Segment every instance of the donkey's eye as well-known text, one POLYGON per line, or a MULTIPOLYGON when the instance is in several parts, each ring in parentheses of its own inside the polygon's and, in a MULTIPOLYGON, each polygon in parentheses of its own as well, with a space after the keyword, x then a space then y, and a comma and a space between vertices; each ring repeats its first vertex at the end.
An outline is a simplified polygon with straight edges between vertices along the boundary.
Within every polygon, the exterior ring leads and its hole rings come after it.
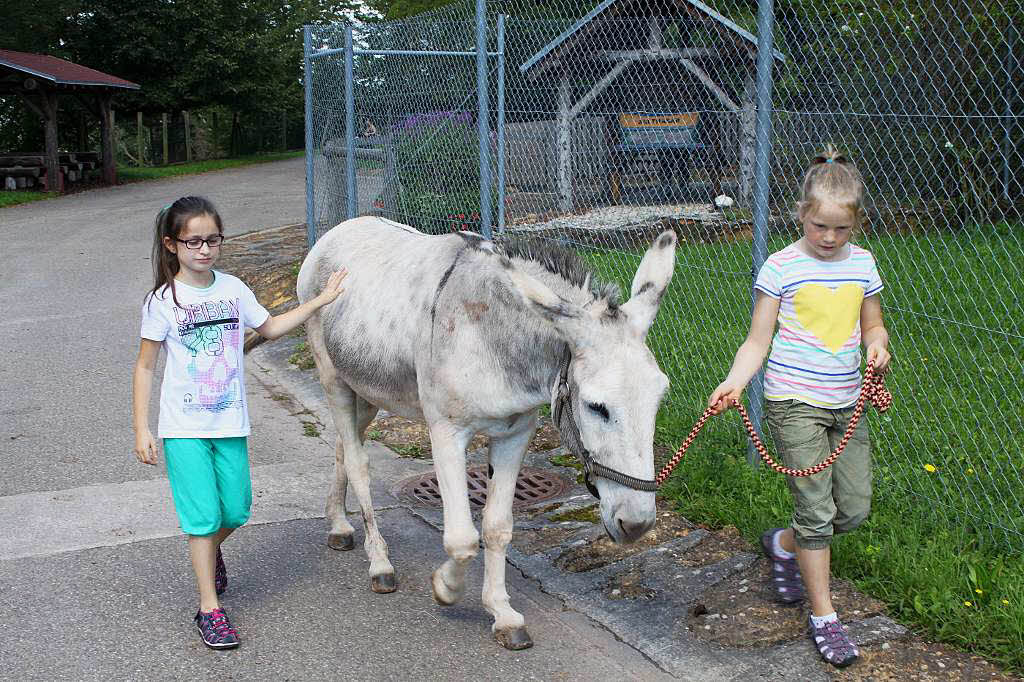
POLYGON ((609 412, 607 408, 604 404, 600 403, 587 403, 588 409, 597 414, 607 421, 610 416, 609 412))

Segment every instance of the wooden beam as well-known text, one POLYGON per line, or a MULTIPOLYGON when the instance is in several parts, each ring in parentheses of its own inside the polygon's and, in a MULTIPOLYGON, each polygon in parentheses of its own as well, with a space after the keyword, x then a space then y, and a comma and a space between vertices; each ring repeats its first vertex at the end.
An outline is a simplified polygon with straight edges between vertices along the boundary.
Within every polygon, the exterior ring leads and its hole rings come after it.
POLYGON ((96 98, 100 109, 102 172, 103 181, 107 184, 112 185, 116 184, 116 166, 114 158, 115 150, 113 110, 111 104, 112 98, 111 94, 101 94, 96 98))
POLYGON ((622 74, 624 70, 630 66, 634 61, 628 59, 618 63, 579 100, 571 108, 569 114, 570 121, 580 114, 594 99, 606 90, 608 86, 622 74))
POLYGON ((46 116, 45 112, 41 104, 38 105, 34 102, 32 100, 26 92, 19 92, 19 94, 22 99, 29 107, 33 112, 37 114, 40 118, 45 120, 46 116))
POLYGON ((571 165, 571 128, 572 88, 567 74, 563 73, 560 77, 558 93, 559 107, 556 130, 557 178, 560 210, 564 213, 571 213, 573 206, 571 165))
POLYGON ((47 191, 63 192, 63 177, 59 163, 57 118, 58 110, 58 99, 55 91, 43 91, 40 93, 45 114, 44 118, 45 134, 45 152, 47 163, 47 191))
POLYGON ((738 112, 740 108, 728 95, 723 89, 714 82, 706 72, 689 59, 679 59, 680 63, 706 87, 710 90, 723 105, 731 112, 738 112))
POLYGON ((678 49, 664 48, 656 49, 624 50, 606 50, 593 54, 594 58, 606 61, 620 61, 626 59, 637 61, 671 60, 682 59, 721 59, 721 54, 717 49, 709 48, 684 48, 678 49))

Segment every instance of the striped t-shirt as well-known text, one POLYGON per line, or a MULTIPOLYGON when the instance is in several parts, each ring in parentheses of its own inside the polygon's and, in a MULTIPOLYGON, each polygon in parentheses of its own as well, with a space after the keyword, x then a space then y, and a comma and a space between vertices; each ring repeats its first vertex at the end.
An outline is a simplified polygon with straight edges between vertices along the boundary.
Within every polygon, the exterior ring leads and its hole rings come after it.
POLYGON ((795 243, 769 257, 760 270, 755 285, 756 289, 780 301, 778 325, 765 371, 765 399, 777 401, 793 399, 808 404, 832 409, 850 406, 856 402, 860 385, 861 338, 860 313, 863 299, 879 293, 883 288, 873 256, 866 250, 851 244, 849 256, 843 261, 821 261, 804 253, 795 243))

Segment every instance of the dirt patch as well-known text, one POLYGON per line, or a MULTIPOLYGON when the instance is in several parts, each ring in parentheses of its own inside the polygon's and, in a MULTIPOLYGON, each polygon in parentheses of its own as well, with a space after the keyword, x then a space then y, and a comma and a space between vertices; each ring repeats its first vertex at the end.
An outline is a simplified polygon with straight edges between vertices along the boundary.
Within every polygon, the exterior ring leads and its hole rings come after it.
POLYGON ((945 680, 956 680, 966 682, 978 682, 985 680, 1010 681, 1022 678, 1009 675, 984 659, 937 644, 925 642, 916 638, 895 643, 861 647, 861 659, 849 668, 840 671, 829 668, 834 680, 866 682, 901 682, 905 681, 926 682, 945 680))
MULTIPOLYGON (((399 416, 389 416, 376 419, 368 427, 366 436, 368 440, 375 440, 385 445, 401 456, 427 459, 431 459, 431 449, 428 429, 424 423, 407 419, 399 416)), ((530 452, 546 451, 558 446, 558 433, 547 417, 541 417, 541 424, 529 447, 530 452)), ((482 435, 476 435, 468 447, 469 451, 488 448, 489 439, 482 435)))
MULTIPOLYGON (((697 638, 735 647, 766 646, 806 637, 807 610, 804 605, 788 606, 777 603, 770 585, 771 571, 770 563, 762 557, 749 568, 734 575, 711 588, 703 594, 700 602, 691 609, 688 626, 697 638)), ((884 606, 881 602, 856 591, 850 583, 840 580, 832 580, 832 601, 838 613, 849 622, 862 620, 884 613, 884 606)))
POLYGON ((603 588, 603 593, 608 599, 615 600, 629 599, 634 600, 651 600, 657 595, 656 591, 644 584, 644 577, 642 573, 632 571, 613 577, 603 588))
POLYGON ((555 562, 561 569, 571 572, 586 572, 634 555, 660 545, 675 538, 687 536, 695 527, 667 506, 658 505, 661 507, 654 527, 638 541, 630 545, 617 545, 606 534, 588 543, 569 549, 558 557, 555 562))
POLYGON ((719 562, 740 552, 749 552, 754 550, 734 526, 728 526, 716 531, 710 531, 709 536, 680 556, 677 562, 680 566, 689 567, 703 566, 719 562))
POLYGON ((536 554, 561 545, 577 532, 579 528, 549 527, 539 529, 515 530, 513 534, 512 547, 525 554, 536 554))

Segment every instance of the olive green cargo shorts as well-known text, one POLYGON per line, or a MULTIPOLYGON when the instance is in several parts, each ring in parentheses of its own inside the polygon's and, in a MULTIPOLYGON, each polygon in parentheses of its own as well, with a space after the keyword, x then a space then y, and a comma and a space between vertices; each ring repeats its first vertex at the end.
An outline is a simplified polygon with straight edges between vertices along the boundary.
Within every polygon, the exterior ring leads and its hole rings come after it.
MULTIPOLYGON (((821 549, 829 546, 834 534, 851 531, 861 524, 869 515, 872 490, 870 439, 866 420, 862 418, 843 452, 830 468, 808 477, 786 477, 794 502, 794 512, 792 522, 796 544, 803 549, 821 549)), ((766 401, 766 418, 780 459, 786 466, 802 469, 822 462, 839 445, 855 407, 826 409, 791 400, 766 401)))

